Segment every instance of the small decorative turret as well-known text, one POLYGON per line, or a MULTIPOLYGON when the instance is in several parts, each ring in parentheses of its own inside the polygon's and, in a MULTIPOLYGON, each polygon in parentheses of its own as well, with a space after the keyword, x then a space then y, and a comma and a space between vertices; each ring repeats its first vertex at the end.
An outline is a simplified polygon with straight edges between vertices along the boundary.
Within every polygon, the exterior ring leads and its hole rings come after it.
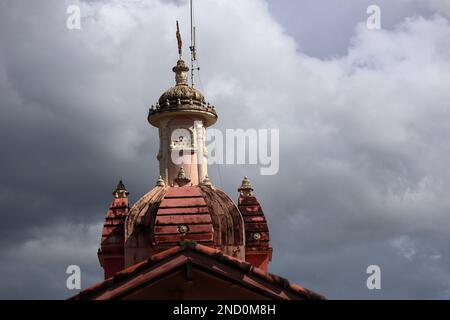
POLYGON ((159 176, 159 177, 157 181, 156 186, 160 187, 164 187, 165 185, 165 183, 163 179, 162 180, 162 176, 159 176))
POLYGON ((98 251, 98 257, 101 265, 104 270, 105 279, 112 276, 124 268, 124 239, 125 235, 124 228, 125 220, 129 212, 128 197, 129 193, 121 180, 113 193, 114 198, 106 214, 105 221, 103 227, 100 247, 98 251))
POLYGON ((176 179, 174 180, 176 184, 180 187, 187 185, 191 180, 188 178, 187 178, 184 170, 183 167, 181 167, 178 173, 178 175, 176 179))
POLYGON ((253 188, 248 178, 249 177, 244 177, 241 187, 238 190, 240 193, 238 200, 238 207, 243 217, 245 232, 245 257, 246 261, 262 269, 267 271, 269 263, 272 257, 272 249, 270 246, 270 238, 268 224, 261 206, 258 200, 253 194, 253 188))
POLYGON ((202 183, 204 186, 212 186, 212 183, 209 178, 208 175, 206 175, 202 183))
POLYGON ((238 188, 238 190, 242 196, 252 196, 253 189, 251 184, 247 176, 245 176, 243 180, 240 188, 238 188))
POLYGON ((129 193, 126 188, 122 181, 121 179, 117 186, 114 192, 113 191, 113 196, 116 198, 127 198, 129 194, 129 193))

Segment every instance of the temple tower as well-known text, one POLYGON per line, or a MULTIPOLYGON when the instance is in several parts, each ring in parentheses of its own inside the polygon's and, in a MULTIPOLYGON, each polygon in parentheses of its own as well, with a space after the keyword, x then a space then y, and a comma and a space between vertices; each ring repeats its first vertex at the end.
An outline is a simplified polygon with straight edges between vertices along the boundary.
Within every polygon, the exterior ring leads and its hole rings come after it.
POLYGON ((122 215, 116 216, 116 208, 123 208, 128 205, 127 193, 121 192, 122 186, 118 186, 118 192, 115 197, 123 200, 115 200, 107 214, 99 257, 107 277, 122 268, 126 268, 146 260, 153 255, 178 246, 181 242, 190 241, 212 248, 241 261, 246 261, 266 271, 272 255, 272 249, 269 244, 269 232, 266 219, 249 181, 246 177, 239 189, 238 205, 225 193, 217 188, 208 177, 207 152, 205 141, 206 129, 215 123, 218 117, 214 107, 206 101, 202 93, 194 87, 193 80, 189 85, 188 76, 190 69, 182 58, 181 35, 177 29, 179 59, 172 70, 175 74, 175 85, 164 92, 156 104, 150 108, 147 119, 150 124, 158 129, 160 142, 157 158, 159 162, 159 177, 154 188, 138 200, 126 213, 126 219, 122 215), (121 237, 111 237, 112 229, 118 235, 121 237))
MULTIPOLYGON (((262 300, 323 299, 324 297, 298 285, 291 283, 286 279, 268 272, 272 251, 267 220, 249 179, 245 177, 238 189, 239 194, 237 204, 208 178, 207 153, 205 139, 206 129, 217 121, 217 114, 214 107, 207 102, 201 92, 194 88, 194 66, 196 53, 195 40, 191 45, 191 69, 187 66, 182 57, 182 41, 177 22, 177 34, 179 59, 172 70, 175 74, 175 85, 163 93, 156 104, 150 108, 147 119, 150 124, 158 129, 160 142, 157 158, 159 162, 159 173, 155 172, 154 177, 159 177, 153 187, 129 208, 128 203, 128 192, 121 180, 113 193, 114 198, 106 214, 98 256, 100 263, 104 270, 105 281, 83 290, 71 299, 78 300, 94 299, 99 300, 185 299, 194 300, 214 299, 247 300, 262 300), (187 79, 191 70, 191 85, 187 79)), ((191 26, 192 34, 195 39, 195 28, 191 26)))
POLYGON ((151 107, 148 117, 149 123, 159 129, 160 145, 159 152, 157 156, 159 163, 161 177, 166 185, 174 185, 180 169, 183 169, 187 178, 192 185, 198 185, 207 177, 207 151, 205 145, 205 129, 216 122, 217 116, 214 107, 206 103, 204 96, 192 86, 188 85, 188 76, 189 68, 181 58, 173 69, 175 76, 175 86, 163 93, 156 105, 151 107))

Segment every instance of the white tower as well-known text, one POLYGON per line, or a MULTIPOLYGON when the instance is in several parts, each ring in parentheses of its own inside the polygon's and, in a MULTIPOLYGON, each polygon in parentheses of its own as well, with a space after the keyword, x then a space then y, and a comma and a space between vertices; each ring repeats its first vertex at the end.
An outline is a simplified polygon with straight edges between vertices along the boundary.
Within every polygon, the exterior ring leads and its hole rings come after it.
POLYGON ((197 90, 188 84, 188 76, 189 68, 181 58, 173 69, 175 73, 176 85, 165 92, 160 98, 158 103, 150 109, 148 120, 151 125, 159 128, 160 148, 157 158, 160 164, 160 174, 166 185, 177 185, 189 183, 197 185, 203 182, 207 175, 207 151, 205 145, 205 129, 216 122, 217 116, 213 106, 206 104, 204 96, 197 90), (180 179, 185 174, 185 183, 176 181, 180 173, 180 179))

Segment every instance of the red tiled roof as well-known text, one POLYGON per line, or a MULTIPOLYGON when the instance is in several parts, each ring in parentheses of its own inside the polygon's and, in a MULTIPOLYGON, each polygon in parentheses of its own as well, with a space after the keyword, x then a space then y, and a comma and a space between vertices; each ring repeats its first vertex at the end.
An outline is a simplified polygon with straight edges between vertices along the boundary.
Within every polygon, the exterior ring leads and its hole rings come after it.
POLYGON ((177 246, 180 242, 192 240, 205 245, 220 249, 227 254, 236 256, 241 259, 245 259, 244 253, 244 229, 242 216, 237 206, 225 193, 213 187, 207 186, 185 186, 181 187, 156 187, 134 204, 130 210, 126 221, 125 232, 125 265, 128 266, 145 260, 152 254, 163 251, 173 246, 177 246))
POLYGON ((241 194, 238 200, 238 206, 241 213, 243 217, 245 230, 246 240, 246 250, 259 249, 264 249, 269 250, 269 244, 270 238, 268 225, 264 214, 261 206, 255 196, 244 196, 241 194), (259 234, 260 237, 257 241, 254 237, 255 234, 259 234))
MULTIPOLYGON (((185 241, 176 246, 154 255, 145 261, 136 264, 119 272, 114 276, 100 283, 94 285, 82 291, 77 295, 71 298, 75 300, 96 299, 108 299, 116 297, 119 293, 123 294, 123 292, 115 292, 122 290, 121 286, 129 288, 131 284, 127 286, 128 283, 139 281, 140 277, 144 271, 151 270, 147 276, 146 281, 152 278, 160 275, 164 272, 168 272, 170 268, 158 267, 164 262, 168 262, 177 260, 193 262, 196 254, 204 257, 215 263, 223 264, 242 273, 246 277, 238 277, 238 280, 247 286, 257 286, 259 290, 267 291, 267 295, 275 299, 305 299, 309 300, 322 299, 326 298, 314 292, 295 284, 291 284, 288 280, 255 267, 251 264, 224 254, 219 250, 198 244, 192 241, 185 241), (281 292, 281 294, 276 294, 269 288, 278 288, 276 292, 281 292), (185 255, 187 259, 183 260, 178 259, 181 255, 185 255)), ((212 268, 212 272, 219 272, 217 268, 212 268)))
POLYGON ((180 188, 169 188, 159 206, 156 216, 154 236, 156 245, 177 245, 180 241, 187 239, 194 240, 208 244, 213 244, 213 227, 211 217, 204 198, 198 187, 187 186, 180 188), (186 233, 180 233, 179 228, 182 224, 188 228, 186 233))

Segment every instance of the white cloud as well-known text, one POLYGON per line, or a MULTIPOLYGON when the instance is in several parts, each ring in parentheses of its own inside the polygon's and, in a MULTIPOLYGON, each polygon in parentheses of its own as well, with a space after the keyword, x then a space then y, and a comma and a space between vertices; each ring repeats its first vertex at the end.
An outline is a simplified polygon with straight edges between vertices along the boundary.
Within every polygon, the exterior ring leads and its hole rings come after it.
POLYGON ((403 236, 402 236, 392 240, 392 246, 399 251, 399 252, 404 258, 409 260, 412 261, 417 252, 416 246, 415 246, 413 241, 407 237, 403 236))
POLYGON ((450 2, 447 0, 430 0, 432 1, 427 1, 431 8, 437 11, 450 17, 450 2))

